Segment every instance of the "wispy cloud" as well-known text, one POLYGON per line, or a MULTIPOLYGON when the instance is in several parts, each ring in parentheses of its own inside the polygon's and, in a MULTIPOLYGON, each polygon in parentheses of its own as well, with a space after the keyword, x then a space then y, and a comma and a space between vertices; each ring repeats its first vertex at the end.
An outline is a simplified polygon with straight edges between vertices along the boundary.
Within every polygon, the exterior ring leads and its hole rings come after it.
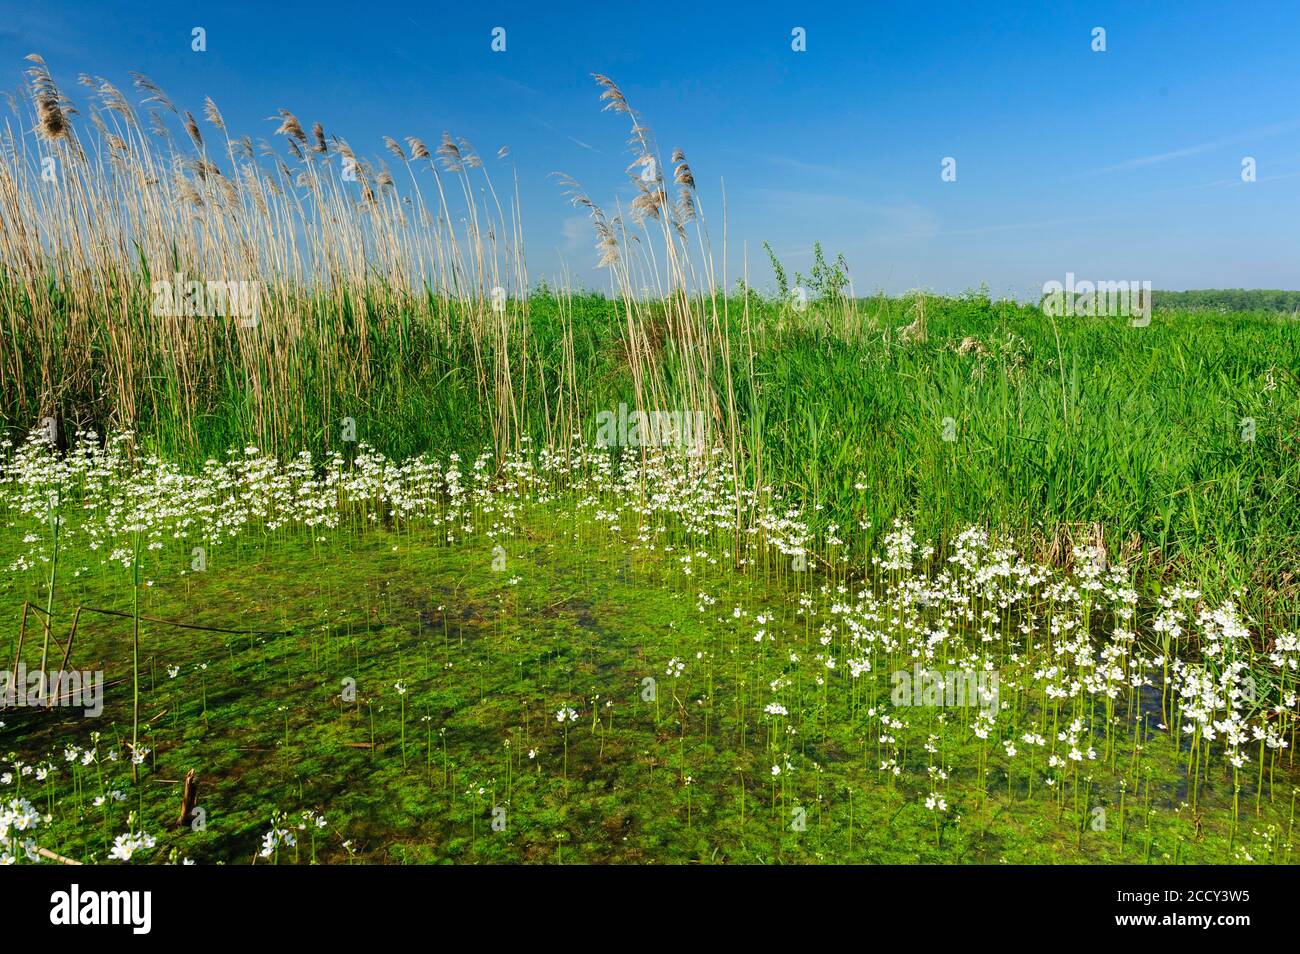
POLYGON ((1076 178, 1131 171, 1208 152, 1247 140, 1268 137, 1300 128, 1300 119, 1293 119, 1246 131, 1229 136, 1163 152, 1132 158, 1122 162, 1086 171, 1079 174, 1076 178))
POLYGON ((1242 187, 1290 179, 1300 176, 1300 171, 1293 171, 1274 175, 1260 176, 1252 182, 1246 182, 1239 177, 1241 176, 1216 179, 1194 184, 1179 186, 1158 190, 1154 194, 1162 194, 1195 191, 1216 188, 1242 187))
POLYGON ((765 160, 774 165, 797 172, 829 177, 842 178, 848 175, 845 170, 822 163, 815 163, 784 156, 767 156, 765 160))
POLYGON ((594 242, 590 220, 587 215, 572 215, 564 218, 561 224, 561 249, 567 255, 576 255, 581 252, 589 251, 594 242))
POLYGON ((563 132, 547 121, 534 117, 534 122, 541 127, 558 136, 562 136, 569 141, 582 148, 598 154, 602 154, 601 150, 573 136, 563 132))
POLYGON ((761 188, 752 192, 753 205, 776 214, 793 218, 812 217, 827 225, 834 224, 886 234, 897 240, 927 239, 941 232, 940 218, 929 208, 906 198, 870 202, 845 193, 761 188))
POLYGON ((24 10, 11 5, 5 12, 5 24, 0 29, 0 46, 12 46, 19 54, 24 56, 30 53, 39 53, 47 57, 56 56, 65 56, 81 58, 84 52, 80 46, 68 39, 68 31, 61 28, 58 20, 34 9, 24 10))
POLYGON ((1060 218, 1021 222, 997 224, 960 229, 944 230, 936 234, 944 237, 957 236, 970 236, 1013 231, 1028 231, 1058 228, 1064 226, 1077 225, 1112 220, 1110 216, 1095 215, 1097 216, 1060 218))

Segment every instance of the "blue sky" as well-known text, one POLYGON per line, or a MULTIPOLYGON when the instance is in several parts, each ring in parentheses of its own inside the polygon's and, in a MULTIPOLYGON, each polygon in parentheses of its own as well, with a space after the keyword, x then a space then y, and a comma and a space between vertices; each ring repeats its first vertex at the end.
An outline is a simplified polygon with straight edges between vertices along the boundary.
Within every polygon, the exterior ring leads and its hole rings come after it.
POLYGON ((655 132, 665 153, 680 145, 691 163, 718 246, 725 183, 731 276, 738 275, 745 241, 754 284, 771 284, 761 242, 769 240, 791 269, 807 267, 813 240, 847 257, 858 293, 919 287, 952 293, 987 282, 993 292, 1033 298, 1052 279, 1151 280, 1156 288, 1300 287, 1300 3, 851 4, 749 3, 715 7, 637 2, 588 7, 560 4, 108 3, 0 1, 0 87, 19 86, 26 53, 39 52, 74 100, 87 92, 74 82, 85 71, 129 88, 128 69, 146 73, 182 107, 200 114, 204 94, 213 96, 233 131, 270 138, 279 106, 346 138, 358 151, 380 154, 382 135, 437 140, 444 129, 473 142, 486 157, 505 144, 518 171, 531 276, 552 278, 565 266, 577 282, 603 288, 588 225, 548 175, 559 170, 575 176, 599 204, 628 198, 625 118, 600 111, 591 72, 613 76, 655 132), (207 29, 207 52, 190 51, 193 26, 207 29), (940 181, 943 157, 957 159, 957 181, 940 181), (807 30, 807 51, 791 51, 791 28, 807 30), (1257 181, 1240 181, 1245 156, 1257 160, 1257 181), (1092 52, 1092 29, 1105 27, 1107 52, 1092 52), (506 28, 506 52, 489 49, 495 26, 506 28))

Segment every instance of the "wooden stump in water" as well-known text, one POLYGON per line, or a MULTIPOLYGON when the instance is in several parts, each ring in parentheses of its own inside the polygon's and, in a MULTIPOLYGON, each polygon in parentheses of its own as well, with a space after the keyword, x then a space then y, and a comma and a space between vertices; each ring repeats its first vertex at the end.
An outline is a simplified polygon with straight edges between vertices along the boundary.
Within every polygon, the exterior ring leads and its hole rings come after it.
POLYGON ((182 803, 181 812, 177 824, 178 829, 191 823, 197 796, 198 782, 195 772, 192 768, 187 773, 183 782, 182 803))

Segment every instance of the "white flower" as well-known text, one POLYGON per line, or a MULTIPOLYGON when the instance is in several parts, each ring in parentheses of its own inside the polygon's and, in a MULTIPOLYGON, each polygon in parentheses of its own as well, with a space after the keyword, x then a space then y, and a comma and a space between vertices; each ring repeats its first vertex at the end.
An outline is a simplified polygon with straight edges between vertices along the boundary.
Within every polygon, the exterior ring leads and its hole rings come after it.
POLYGON ((110 851, 110 858, 122 861, 130 861, 134 854, 139 851, 146 851, 155 847, 155 838, 142 831, 136 834, 125 833, 116 837, 114 846, 110 851))

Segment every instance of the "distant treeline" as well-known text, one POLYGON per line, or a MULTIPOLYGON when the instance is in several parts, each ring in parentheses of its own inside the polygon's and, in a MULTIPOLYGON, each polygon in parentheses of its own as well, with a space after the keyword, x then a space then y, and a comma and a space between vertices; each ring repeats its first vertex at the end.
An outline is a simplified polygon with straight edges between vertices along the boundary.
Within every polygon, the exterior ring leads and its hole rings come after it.
POLYGON ((1153 307, 1157 310, 1269 311, 1294 313, 1300 308, 1300 291, 1251 289, 1207 289, 1209 290, 1165 291, 1156 290, 1152 294, 1153 307))

